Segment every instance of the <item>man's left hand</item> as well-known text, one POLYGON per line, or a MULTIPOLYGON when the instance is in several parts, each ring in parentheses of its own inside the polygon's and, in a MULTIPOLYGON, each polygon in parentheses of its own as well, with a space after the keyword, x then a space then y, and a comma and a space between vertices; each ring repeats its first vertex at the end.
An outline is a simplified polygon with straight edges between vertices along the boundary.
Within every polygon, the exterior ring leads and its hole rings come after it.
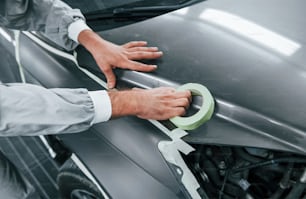
POLYGON ((147 47, 147 42, 143 41, 136 41, 130 42, 120 46, 112 43, 108 41, 104 40, 97 34, 90 30, 83 30, 79 35, 78 39, 81 44, 92 54, 96 62, 106 77, 108 85, 108 88, 113 88, 116 83, 116 78, 114 74, 113 69, 117 67, 119 68, 147 72, 155 70, 158 67, 155 65, 150 65, 139 62, 134 60, 149 59, 154 59, 158 58, 162 56, 162 52, 156 47, 147 47))

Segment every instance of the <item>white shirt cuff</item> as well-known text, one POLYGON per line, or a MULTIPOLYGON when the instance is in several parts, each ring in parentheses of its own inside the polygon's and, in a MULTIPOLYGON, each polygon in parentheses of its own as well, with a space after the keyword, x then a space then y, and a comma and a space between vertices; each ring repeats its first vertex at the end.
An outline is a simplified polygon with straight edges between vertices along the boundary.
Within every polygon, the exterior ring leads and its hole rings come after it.
POLYGON ((69 25, 68 30, 68 37, 77 43, 79 43, 78 41, 78 37, 80 33, 84 30, 91 30, 91 28, 86 24, 84 20, 80 19, 78 20, 77 20, 69 25))
POLYGON ((93 101, 95 114, 93 119, 92 124, 96 124, 96 123, 108 121, 111 117, 112 113, 112 110, 110 98, 107 92, 108 91, 102 90, 100 91, 89 91, 89 95, 93 101))

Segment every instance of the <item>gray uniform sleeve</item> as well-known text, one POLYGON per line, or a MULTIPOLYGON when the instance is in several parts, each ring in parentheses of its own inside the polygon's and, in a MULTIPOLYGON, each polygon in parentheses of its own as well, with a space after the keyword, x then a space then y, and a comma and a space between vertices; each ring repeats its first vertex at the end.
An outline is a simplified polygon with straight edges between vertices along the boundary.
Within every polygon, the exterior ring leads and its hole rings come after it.
POLYGON ((14 83, 14 84, 0 84, 0 136, 31 135, 53 134, 64 133, 71 133, 84 131, 90 127, 94 117, 94 110, 93 103, 86 89, 47 89, 35 85, 14 83))
POLYGON ((39 31, 45 34, 51 40, 67 50, 71 50, 75 48, 78 44, 72 40, 68 36, 68 26, 77 19, 81 19, 85 20, 84 16, 81 13, 79 9, 73 9, 63 2, 59 0, 0 0, 0 26, 2 26, 13 29, 33 31, 39 31))

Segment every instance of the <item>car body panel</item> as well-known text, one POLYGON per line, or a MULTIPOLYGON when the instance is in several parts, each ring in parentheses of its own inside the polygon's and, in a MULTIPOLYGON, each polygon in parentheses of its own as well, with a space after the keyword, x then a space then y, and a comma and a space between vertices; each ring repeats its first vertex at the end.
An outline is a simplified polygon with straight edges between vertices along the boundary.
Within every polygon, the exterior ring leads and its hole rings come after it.
MULTIPOLYGON (((190 7, 134 24, 98 33, 104 38, 119 44, 132 40, 147 40, 150 45, 157 46, 164 52, 164 56, 156 62, 159 66, 158 70, 150 74, 125 71, 117 72, 119 83, 130 87, 135 86, 150 88, 160 86, 176 86, 190 82, 196 82, 205 85, 212 93, 216 101, 216 108, 212 120, 193 131, 189 131, 189 135, 183 138, 190 143, 227 145, 257 147, 302 153, 306 153, 305 138, 306 95, 302 88, 306 84, 305 61, 305 36, 306 32, 305 19, 300 18, 305 2, 296 0, 288 2, 268 1, 237 1, 216 0, 200 3, 190 7), (222 16, 233 17, 229 22, 237 20, 243 24, 252 25, 264 33, 293 45, 291 51, 281 50, 276 51, 264 44, 256 42, 250 31, 242 36, 237 29, 229 30, 231 22, 222 27, 222 16), (284 15, 284 11, 290 12, 290 16, 284 15)), ((174 173, 157 149, 158 142, 170 139, 148 122, 134 117, 127 117, 94 126, 87 132, 76 134, 58 136, 65 145, 83 161, 109 195, 114 198, 182 198, 186 198, 185 191, 174 173)), ((48 51, 34 42, 23 33, 20 42, 21 62, 31 83, 40 84, 48 88, 59 87, 67 87, 71 88, 84 87, 94 91, 103 88, 78 70, 74 63, 48 51)), ((102 76, 91 56, 83 48, 77 49, 79 64, 94 70, 97 75, 102 76)), ((12 47, 7 47, 10 52, 12 47)))
POLYGON ((125 118, 118 121, 112 121, 107 124, 103 124, 98 127, 94 127, 90 131, 73 135, 61 135, 60 137, 63 142, 77 154, 80 159, 84 162, 111 198, 172 198, 188 198, 188 196, 184 195, 177 181, 171 173, 166 163, 162 158, 157 148, 152 144, 159 140, 154 135, 156 131, 152 126, 142 124, 132 119, 125 118), (131 126, 131 123, 137 124, 137 128, 131 126), (125 139, 121 138, 122 134, 124 134, 125 139), (122 131, 123 127, 127 131, 122 131))
MULTIPOLYGON (((249 1, 233 1, 217 0, 204 2, 158 17, 131 25, 107 31, 100 32, 101 36, 118 44, 133 40, 147 40, 150 45, 158 46, 164 53, 163 58, 156 62, 160 67, 152 74, 145 77, 138 76, 139 82, 135 82, 137 75, 133 76, 134 85, 142 86, 141 78, 153 78, 159 83, 152 86, 166 85, 172 85, 167 83, 163 84, 163 80, 181 84, 192 82, 200 83, 206 86, 211 91, 217 102, 214 120, 220 120, 214 126, 211 121, 197 130, 190 132, 189 141, 206 143, 210 139, 214 143, 249 145, 257 145, 263 147, 270 145, 269 141, 258 143, 244 142, 253 134, 263 136, 267 140, 278 143, 301 153, 305 152, 306 111, 305 107, 306 95, 302 90, 306 82, 305 53, 305 36, 306 32, 305 19, 301 18, 305 2, 298 0, 279 3, 278 1, 258 2, 254 5, 249 1), (238 126, 246 132, 246 136, 236 134, 233 131, 216 133, 220 125, 238 126), (284 16, 284 10, 292 14, 284 16)), ((82 65, 90 67, 95 64, 88 61, 82 65)), ((132 75, 125 72, 121 78, 132 75)), ((80 54, 81 59, 87 56, 80 54)))

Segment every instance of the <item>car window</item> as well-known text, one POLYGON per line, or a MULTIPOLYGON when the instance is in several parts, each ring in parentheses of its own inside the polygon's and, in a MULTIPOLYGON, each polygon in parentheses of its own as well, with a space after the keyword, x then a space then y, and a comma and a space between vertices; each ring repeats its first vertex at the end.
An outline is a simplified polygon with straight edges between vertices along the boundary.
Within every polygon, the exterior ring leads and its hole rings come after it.
POLYGON ((132 7, 137 6, 141 7, 152 6, 165 6, 182 4, 183 3, 188 2, 188 0, 93 0, 89 1, 79 0, 63 0, 72 7, 81 9, 82 13, 87 14, 85 13, 90 13, 98 11, 101 11, 113 8, 124 7, 132 7))

